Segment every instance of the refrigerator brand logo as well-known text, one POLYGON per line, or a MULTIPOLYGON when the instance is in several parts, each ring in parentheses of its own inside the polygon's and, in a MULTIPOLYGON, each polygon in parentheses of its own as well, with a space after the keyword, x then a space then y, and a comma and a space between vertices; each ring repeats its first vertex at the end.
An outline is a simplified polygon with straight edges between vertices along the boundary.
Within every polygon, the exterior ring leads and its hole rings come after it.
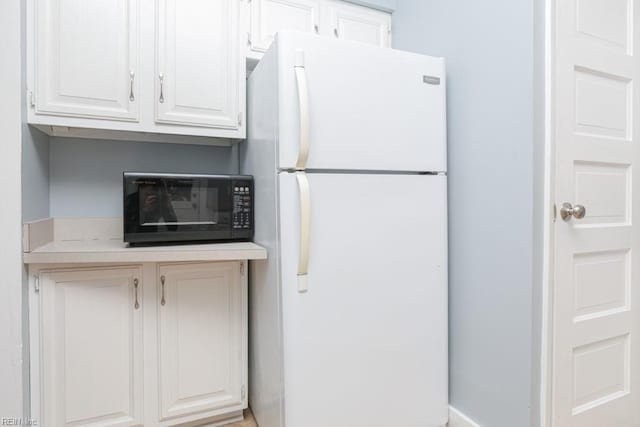
POLYGON ((441 81, 441 80, 439 77, 431 76, 424 75, 423 78, 423 82, 427 84, 436 85, 440 85, 441 81))

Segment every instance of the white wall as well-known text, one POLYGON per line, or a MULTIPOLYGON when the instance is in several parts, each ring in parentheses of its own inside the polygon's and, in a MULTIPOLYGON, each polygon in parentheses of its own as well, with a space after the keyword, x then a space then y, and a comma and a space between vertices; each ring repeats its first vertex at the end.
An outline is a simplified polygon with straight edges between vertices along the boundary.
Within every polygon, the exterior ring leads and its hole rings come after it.
POLYGON ((2 45, 0 60, 0 93, 2 97, 0 104, 0 182, 2 182, 2 198, 4 206, 0 211, 1 245, 0 270, 2 274, 0 287, 0 417, 19 417, 23 415, 22 382, 22 342, 21 295, 22 273, 21 250, 21 125, 21 0, 2 0, 0 4, 0 38, 2 45))
POLYGON ((488 427, 526 427, 532 424, 531 406, 535 399, 537 378, 533 378, 534 360, 540 357, 534 348, 536 328, 532 323, 534 283, 534 100, 534 0, 398 0, 394 20, 394 44, 396 48, 446 57, 448 72, 448 115, 450 279, 450 400, 452 405, 481 425, 488 427))
POLYGON ((138 142, 89 140, 70 138, 51 138, 50 147, 49 179, 50 183, 50 216, 55 217, 105 217, 122 215, 122 172, 127 171, 185 173, 238 173, 237 150, 227 147, 138 142))

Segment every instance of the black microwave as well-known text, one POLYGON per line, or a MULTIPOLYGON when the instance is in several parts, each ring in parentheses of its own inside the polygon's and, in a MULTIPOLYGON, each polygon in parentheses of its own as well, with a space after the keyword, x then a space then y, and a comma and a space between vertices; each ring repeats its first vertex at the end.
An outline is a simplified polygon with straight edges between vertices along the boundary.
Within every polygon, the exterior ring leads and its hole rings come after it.
POLYGON ((240 175, 206 175, 142 173, 124 172, 123 177, 124 198, 123 208, 124 241, 132 245, 143 244, 182 242, 249 241, 253 238, 254 222, 253 195, 253 177, 240 175))

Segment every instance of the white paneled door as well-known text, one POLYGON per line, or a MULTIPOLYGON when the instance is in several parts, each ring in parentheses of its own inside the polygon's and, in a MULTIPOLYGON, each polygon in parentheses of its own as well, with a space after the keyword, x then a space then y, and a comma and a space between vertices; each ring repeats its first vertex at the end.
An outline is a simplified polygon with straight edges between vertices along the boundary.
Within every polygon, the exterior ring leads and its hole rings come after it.
POLYGON ((244 340, 246 281, 241 283, 241 271, 245 263, 227 262, 228 263, 175 264, 159 266, 158 299, 159 303, 159 389, 160 417, 163 421, 174 417, 216 410, 230 406, 242 404, 245 398, 242 387, 245 370, 242 361, 246 346, 244 340))
POLYGON ((81 269, 43 273, 40 280, 40 309, 42 393, 41 413, 38 419, 47 420, 48 426, 99 426, 124 427, 143 424, 143 387, 142 302, 140 298, 142 282, 141 270, 137 267, 123 268, 110 267, 103 269, 81 269))
POLYGON ((36 0, 35 42, 36 52, 35 99, 30 100, 37 105, 37 112, 57 115, 134 121, 138 119, 139 90, 138 50, 139 6, 138 0, 42 0, 36 0))
POLYGON ((552 426, 557 427, 636 427, 640 425, 640 230, 639 188, 640 142, 636 133, 640 128, 640 94, 637 78, 640 74, 639 47, 639 4, 631 0, 556 0, 555 5, 556 20, 554 102, 555 109, 554 134, 556 151, 555 200, 557 215, 555 226, 555 274, 553 288, 553 337, 552 426))
POLYGON ((244 83, 239 70, 241 62, 238 56, 239 30, 239 2, 235 0, 157 0, 156 81, 155 87, 156 109, 156 121, 160 123, 218 127, 237 129, 242 125, 240 89, 244 83))

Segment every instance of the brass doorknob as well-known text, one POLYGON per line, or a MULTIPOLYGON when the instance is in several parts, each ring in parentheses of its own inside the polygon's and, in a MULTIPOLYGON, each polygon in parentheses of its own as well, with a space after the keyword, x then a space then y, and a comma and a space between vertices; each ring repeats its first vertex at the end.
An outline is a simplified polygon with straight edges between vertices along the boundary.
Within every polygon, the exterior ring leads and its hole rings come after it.
POLYGON ((560 214, 561 218, 565 221, 570 221, 572 217, 579 220, 584 218, 586 214, 586 210, 584 206, 580 205, 576 205, 575 207, 570 203, 565 202, 560 210, 560 214))

